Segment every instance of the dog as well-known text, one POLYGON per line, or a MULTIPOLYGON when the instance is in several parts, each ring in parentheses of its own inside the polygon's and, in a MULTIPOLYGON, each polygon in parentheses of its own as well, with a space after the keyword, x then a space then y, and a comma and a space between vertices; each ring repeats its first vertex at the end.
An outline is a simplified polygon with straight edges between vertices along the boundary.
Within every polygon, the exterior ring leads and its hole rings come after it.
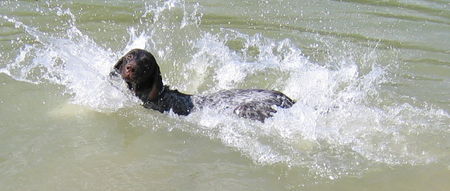
POLYGON ((295 102, 287 96, 280 92, 272 90, 256 89, 240 89, 224 90, 214 93, 206 95, 191 95, 182 93, 177 90, 173 90, 163 84, 160 69, 154 57, 150 52, 140 49, 133 49, 119 59, 110 75, 113 76, 120 76, 126 83, 128 87, 142 102, 144 107, 158 111, 162 113, 171 111, 176 114, 181 115, 188 115, 192 112, 206 107, 231 112, 240 117, 263 122, 277 112, 277 108, 290 108, 295 102))

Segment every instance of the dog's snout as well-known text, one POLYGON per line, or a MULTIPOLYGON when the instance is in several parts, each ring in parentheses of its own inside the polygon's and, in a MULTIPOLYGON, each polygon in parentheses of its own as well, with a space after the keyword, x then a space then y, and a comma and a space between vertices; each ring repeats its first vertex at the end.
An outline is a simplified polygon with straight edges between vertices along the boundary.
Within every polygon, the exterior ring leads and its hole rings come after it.
POLYGON ((137 70, 138 70, 136 63, 132 62, 124 65, 122 69, 121 67, 121 75, 126 81, 135 80, 137 70))

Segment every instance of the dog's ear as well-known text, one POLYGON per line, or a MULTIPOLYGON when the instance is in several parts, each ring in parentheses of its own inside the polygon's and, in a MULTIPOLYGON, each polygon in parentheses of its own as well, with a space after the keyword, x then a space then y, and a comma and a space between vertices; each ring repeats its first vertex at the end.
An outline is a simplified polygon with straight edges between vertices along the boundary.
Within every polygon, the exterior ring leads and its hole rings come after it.
POLYGON ((159 66, 158 66, 155 61, 155 70, 154 77, 155 75, 154 79, 154 83, 156 83, 156 87, 158 87, 158 89, 162 89, 163 85, 161 74, 159 66))
POLYGON ((120 58, 116 64, 114 66, 114 70, 110 72, 110 76, 112 77, 115 76, 113 77, 119 76, 117 75, 121 72, 119 71, 121 66, 122 66, 124 58, 122 58, 124 57, 120 58))

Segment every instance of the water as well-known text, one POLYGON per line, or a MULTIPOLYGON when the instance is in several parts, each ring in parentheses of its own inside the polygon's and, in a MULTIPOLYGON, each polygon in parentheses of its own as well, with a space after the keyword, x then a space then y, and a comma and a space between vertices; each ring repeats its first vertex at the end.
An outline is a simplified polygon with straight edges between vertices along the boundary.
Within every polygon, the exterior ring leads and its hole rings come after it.
POLYGON ((203 1, 197 2, 177 0, 148 2, 144 1, 0 1, 0 8, 0 146, 0 190, 380 190, 447 190, 450 186, 450 121, 449 117, 450 101, 450 1, 203 1), (122 82, 109 79, 108 75, 117 59, 132 48, 144 48, 154 53, 161 68, 165 83, 185 93, 198 94, 233 88, 262 88, 279 90, 298 101, 293 107, 279 112, 264 124, 217 113, 213 110, 206 109, 187 116, 177 116, 172 113, 162 114, 142 108, 138 99, 134 98, 122 82))

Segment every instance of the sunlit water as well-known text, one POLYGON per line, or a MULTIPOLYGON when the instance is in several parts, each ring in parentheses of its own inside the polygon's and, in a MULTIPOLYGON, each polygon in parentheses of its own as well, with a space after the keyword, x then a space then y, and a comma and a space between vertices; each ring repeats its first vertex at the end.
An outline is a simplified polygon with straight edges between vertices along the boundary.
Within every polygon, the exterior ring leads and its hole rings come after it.
POLYGON ((48 1, 1 1, 0 16, 0 106, 0 187, 6 190, 359 190, 446 190, 450 185, 450 121, 448 112, 450 100, 450 4, 445 1, 410 2, 376 1, 220 1, 188 2, 179 0, 148 2, 48 1), (186 93, 199 94, 234 88, 262 88, 280 90, 298 102, 292 108, 281 110, 263 124, 220 113, 212 109, 206 109, 181 117, 171 113, 162 114, 142 108, 139 101, 127 89, 122 81, 110 79, 108 75, 117 59, 133 47, 147 49, 155 55, 162 71, 165 84, 186 93))

